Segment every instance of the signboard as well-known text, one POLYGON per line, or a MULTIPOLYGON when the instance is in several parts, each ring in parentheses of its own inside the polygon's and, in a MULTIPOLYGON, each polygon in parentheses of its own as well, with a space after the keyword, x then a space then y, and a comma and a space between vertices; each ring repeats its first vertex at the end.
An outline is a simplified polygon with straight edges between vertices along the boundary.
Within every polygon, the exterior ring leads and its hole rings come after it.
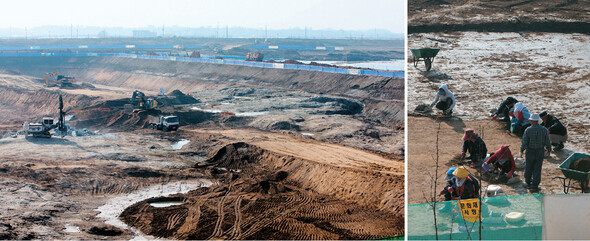
POLYGON ((467 221, 471 222, 475 222, 481 220, 479 199, 469 199, 465 200, 459 200, 458 202, 460 209, 462 218, 467 221))

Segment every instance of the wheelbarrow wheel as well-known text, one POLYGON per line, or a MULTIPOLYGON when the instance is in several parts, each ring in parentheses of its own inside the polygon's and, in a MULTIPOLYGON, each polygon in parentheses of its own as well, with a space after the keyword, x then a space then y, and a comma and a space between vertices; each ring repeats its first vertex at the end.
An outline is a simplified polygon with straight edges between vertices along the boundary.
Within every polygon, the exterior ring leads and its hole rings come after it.
POLYGON ((590 193, 590 190, 588 186, 589 182, 590 181, 582 181, 584 182, 580 182, 581 190, 582 188, 582 193, 590 193))
POLYGON ((426 71, 430 71, 432 66, 432 62, 431 58, 425 58, 424 62, 425 62, 426 71))

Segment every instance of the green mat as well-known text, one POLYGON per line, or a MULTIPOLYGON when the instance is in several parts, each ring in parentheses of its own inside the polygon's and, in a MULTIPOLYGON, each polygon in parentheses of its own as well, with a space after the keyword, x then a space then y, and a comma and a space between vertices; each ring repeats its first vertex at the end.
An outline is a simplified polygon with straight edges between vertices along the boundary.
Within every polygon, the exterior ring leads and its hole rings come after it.
MULTIPOLYGON (((483 203, 481 207, 482 216, 481 225, 481 239, 490 240, 540 240, 542 236, 543 214, 543 194, 530 194, 528 195, 509 196, 488 198, 481 199, 483 203), (524 220, 516 223, 510 223, 504 220, 504 215, 511 212, 521 212, 525 214, 524 220)), ((467 239, 479 240, 479 228, 480 222, 473 223, 465 221, 461 218, 456 200, 455 201, 441 202, 436 204, 437 213, 438 239, 445 240, 469 240, 467 239)), ((430 204, 420 204, 416 205, 409 205, 407 210, 408 220, 408 228, 407 232, 409 240, 432 240, 436 239, 436 235, 432 208, 430 204)))

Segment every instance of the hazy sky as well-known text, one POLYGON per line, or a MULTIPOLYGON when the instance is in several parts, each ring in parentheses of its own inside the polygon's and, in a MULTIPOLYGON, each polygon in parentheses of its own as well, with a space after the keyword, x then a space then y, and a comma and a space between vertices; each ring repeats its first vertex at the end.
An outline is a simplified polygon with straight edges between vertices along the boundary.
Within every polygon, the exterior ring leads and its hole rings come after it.
POLYGON ((91 1, 71 0, 13 0, 0 2, 0 28, 19 28, 49 25, 99 26, 144 27, 150 26, 175 25, 186 27, 215 26, 243 27, 264 28, 265 24, 270 29, 282 29, 294 27, 320 29, 327 28, 349 30, 386 29, 396 33, 403 33, 405 28, 406 0, 246 0, 103 0, 91 1))

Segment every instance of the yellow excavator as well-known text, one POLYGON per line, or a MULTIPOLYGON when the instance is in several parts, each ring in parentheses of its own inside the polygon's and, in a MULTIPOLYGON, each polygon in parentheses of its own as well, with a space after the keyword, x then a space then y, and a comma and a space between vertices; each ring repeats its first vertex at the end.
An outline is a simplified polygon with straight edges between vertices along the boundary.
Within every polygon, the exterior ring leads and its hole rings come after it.
POLYGON ((133 106, 142 110, 150 110, 155 108, 158 104, 158 103, 155 99, 150 97, 146 97, 144 93, 140 91, 136 90, 133 93, 132 98, 131 96, 130 101, 133 106))
POLYGON ((73 87, 73 85, 77 82, 75 78, 74 77, 64 76, 57 72, 52 72, 54 73, 48 73, 44 74, 45 84, 46 87, 59 86, 60 88, 69 87, 73 87), (50 78, 55 77, 53 76, 57 76, 56 80, 50 80, 50 78))

